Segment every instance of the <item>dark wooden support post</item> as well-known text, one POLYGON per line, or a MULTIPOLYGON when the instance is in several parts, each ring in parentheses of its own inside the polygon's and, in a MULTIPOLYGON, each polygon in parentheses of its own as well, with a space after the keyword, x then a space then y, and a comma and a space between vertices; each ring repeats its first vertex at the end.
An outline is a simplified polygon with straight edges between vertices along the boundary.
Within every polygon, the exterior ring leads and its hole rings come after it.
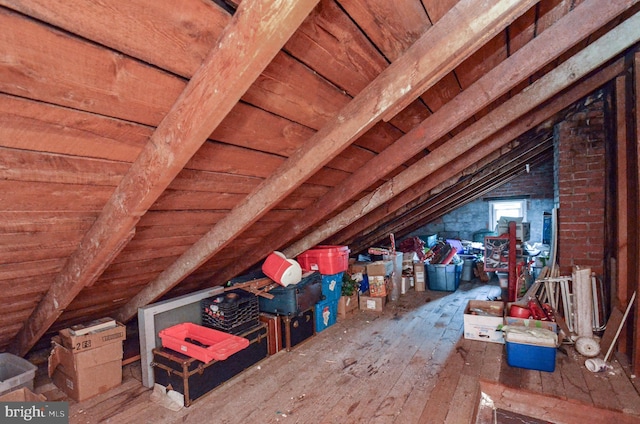
MULTIPOLYGON (((632 208, 633 216, 628 217, 629 222, 636 223, 640 220, 640 197, 637 191, 640 186, 640 173, 637 167, 640 160, 640 53, 636 53, 634 57, 634 86, 635 90, 633 94, 634 98, 635 114, 634 118, 635 124, 635 133, 632 142, 635 146, 635 157, 634 163, 636 167, 633 174, 629 174, 629 182, 630 186, 635 188, 634 197, 634 208, 632 208)), ((632 362, 633 370, 636 374, 640 369, 640 309, 636 301, 632 312, 634 317, 630 321, 633 325, 632 362)), ((634 238, 636 249, 633 253, 635 261, 635 278, 634 282, 628 284, 634 286, 636 292, 640 292, 640 262, 638 258, 639 253, 637 248, 640 246, 640 236, 636 225, 634 225, 634 232, 628 236, 634 238)), ((630 289, 627 294, 630 299, 630 289)))

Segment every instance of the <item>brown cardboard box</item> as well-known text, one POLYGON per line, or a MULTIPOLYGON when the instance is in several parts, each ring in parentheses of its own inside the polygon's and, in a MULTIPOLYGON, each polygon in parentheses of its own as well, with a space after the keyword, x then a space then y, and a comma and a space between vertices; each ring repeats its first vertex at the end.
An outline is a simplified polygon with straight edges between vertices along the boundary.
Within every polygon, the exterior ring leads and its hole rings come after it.
POLYGON ((416 291, 425 291, 426 276, 425 271, 425 264, 422 262, 415 262, 413 266, 414 276, 414 284, 416 288, 416 291), (420 284, 421 290, 418 289, 420 284))
POLYGON ((382 312, 386 303, 386 297, 373 297, 366 295, 360 295, 359 301, 360 309, 362 310, 369 311, 382 312))
POLYGON ((367 274, 370 276, 384 276, 391 275, 393 271, 394 265, 394 261, 381 260, 383 261, 378 261, 367 264, 367 274))
POLYGON ((74 350, 75 352, 99 347, 105 345, 123 341, 126 337, 126 327, 118 322, 116 327, 100 331, 79 336, 74 336, 69 328, 64 329, 59 331, 59 335, 62 341, 62 345, 67 348, 74 350))
POLYGON ((385 297, 388 293, 387 287, 389 283, 389 278, 384 276, 378 275, 369 275, 369 296, 374 297, 385 297))
POLYGON ((54 338, 52 342, 53 348, 49 357, 48 372, 54 383, 71 398, 77 401, 81 401, 105 392, 121 383, 122 379, 122 345, 120 341, 114 342, 98 347, 77 352, 62 345, 54 338))
POLYGON ((71 398, 77 401, 82 401, 103 393, 121 384, 122 378, 122 361, 118 360, 101 364, 95 367, 83 370, 76 374, 60 366, 56 369, 52 377, 53 383, 71 398))
POLYGON ((338 318, 345 318, 346 314, 358 308, 358 293, 355 293, 351 296, 341 296, 338 303, 338 318))
POLYGON ((350 275, 357 274, 367 274, 366 270, 367 264, 370 262, 354 262, 349 264, 349 268, 348 271, 350 275))
POLYGON ((43 402, 47 400, 45 396, 41 394, 37 394, 33 392, 27 388, 23 387, 18 389, 17 389, 0 396, 0 402, 43 402))

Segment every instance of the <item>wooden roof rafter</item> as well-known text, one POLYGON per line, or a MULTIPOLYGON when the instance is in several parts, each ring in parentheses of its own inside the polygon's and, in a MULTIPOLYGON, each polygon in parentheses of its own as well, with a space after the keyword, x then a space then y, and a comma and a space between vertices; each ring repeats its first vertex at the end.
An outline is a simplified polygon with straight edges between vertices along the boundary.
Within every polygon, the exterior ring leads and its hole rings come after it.
POLYGON ((240 254, 246 260, 232 264, 216 274, 216 280, 224 281, 245 270, 245 263, 253 264, 266 256, 270 251, 280 249, 343 205, 375 183, 378 179, 401 166, 409 156, 418 154, 439 140, 461 123, 471 118, 480 110, 511 90, 547 64, 555 59, 628 8, 632 1, 624 0, 606 4, 597 0, 589 0, 581 4, 551 27, 520 49, 426 119, 335 187, 300 214, 298 218, 282 226, 265 238, 261 245, 240 254))
POLYGON ((374 126, 389 110, 402 103, 414 99, 456 66, 536 2, 532 0, 503 0, 495 2, 488 9, 483 1, 476 0, 462 0, 419 39, 397 60, 387 68, 368 86, 350 102, 254 191, 224 217, 205 235, 122 308, 115 315, 122 321, 127 321, 136 315, 138 308, 154 301, 175 286, 241 233, 361 135, 374 126), (461 35, 453 31, 459 24, 470 28, 461 35))
MULTIPOLYGON (((640 40, 640 11, 610 31, 605 35, 541 78, 517 95, 502 104, 444 144, 400 174, 387 182, 318 228, 311 234, 284 249, 283 253, 288 257, 294 257, 307 249, 316 245, 367 214, 449 163, 453 162, 475 146, 546 101, 555 96, 640 40)), ((532 127, 532 121, 523 122, 525 129, 503 140, 504 145, 532 127)), ((579 88, 588 88, 589 84, 585 82, 579 88)), ((579 97, 572 100, 567 106, 579 99, 579 97)), ((589 94, 595 87, 583 94, 589 94)), ((614 77, 613 74, 605 82, 614 77)), ((478 158, 472 157, 474 161, 478 158)))
POLYGON ((245 3, 236 13, 216 44, 188 84, 174 105, 153 134, 140 155, 131 167, 96 221, 86 234, 79 247, 69 258, 64 268, 33 312, 8 349, 23 356, 47 330, 83 288, 94 282, 133 236, 136 223, 164 191, 276 54, 319 0, 303 0, 287 4, 273 0, 260 0, 245 3))

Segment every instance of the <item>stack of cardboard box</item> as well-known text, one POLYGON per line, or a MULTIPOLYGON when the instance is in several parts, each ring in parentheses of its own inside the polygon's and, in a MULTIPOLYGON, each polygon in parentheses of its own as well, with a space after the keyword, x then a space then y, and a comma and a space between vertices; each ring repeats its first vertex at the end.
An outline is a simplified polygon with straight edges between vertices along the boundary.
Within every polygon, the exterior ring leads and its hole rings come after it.
POLYGON ((384 308, 386 302, 386 298, 389 293, 388 287, 389 285, 389 280, 394 268, 394 262, 389 260, 382 260, 369 263, 366 266, 366 272, 368 277, 369 287, 369 291, 360 296, 360 309, 381 312, 384 308))
POLYGON ((82 401, 107 391, 121 384, 122 378, 122 361, 123 351, 122 342, 126 337, 126 326, 109 319, 98 322, 91 323, 81 328, 67 328, 60 331, 58 335, 52 338, 52 350, 49 357, 48 372, 55 385, 76 401, 82 401))

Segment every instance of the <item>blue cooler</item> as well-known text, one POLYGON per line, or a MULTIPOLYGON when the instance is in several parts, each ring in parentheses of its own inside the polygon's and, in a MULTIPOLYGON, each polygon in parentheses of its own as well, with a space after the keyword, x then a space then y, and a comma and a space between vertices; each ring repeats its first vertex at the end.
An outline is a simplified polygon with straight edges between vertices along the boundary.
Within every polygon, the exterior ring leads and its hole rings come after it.
POLYGON ((557 344, 557 334, 550 330, 542 328, 535 328, 506 326, 503 328, 506 348, 507 360, 508 365, 515 367, 550 372, 554 372, 555 368, 557 344))

